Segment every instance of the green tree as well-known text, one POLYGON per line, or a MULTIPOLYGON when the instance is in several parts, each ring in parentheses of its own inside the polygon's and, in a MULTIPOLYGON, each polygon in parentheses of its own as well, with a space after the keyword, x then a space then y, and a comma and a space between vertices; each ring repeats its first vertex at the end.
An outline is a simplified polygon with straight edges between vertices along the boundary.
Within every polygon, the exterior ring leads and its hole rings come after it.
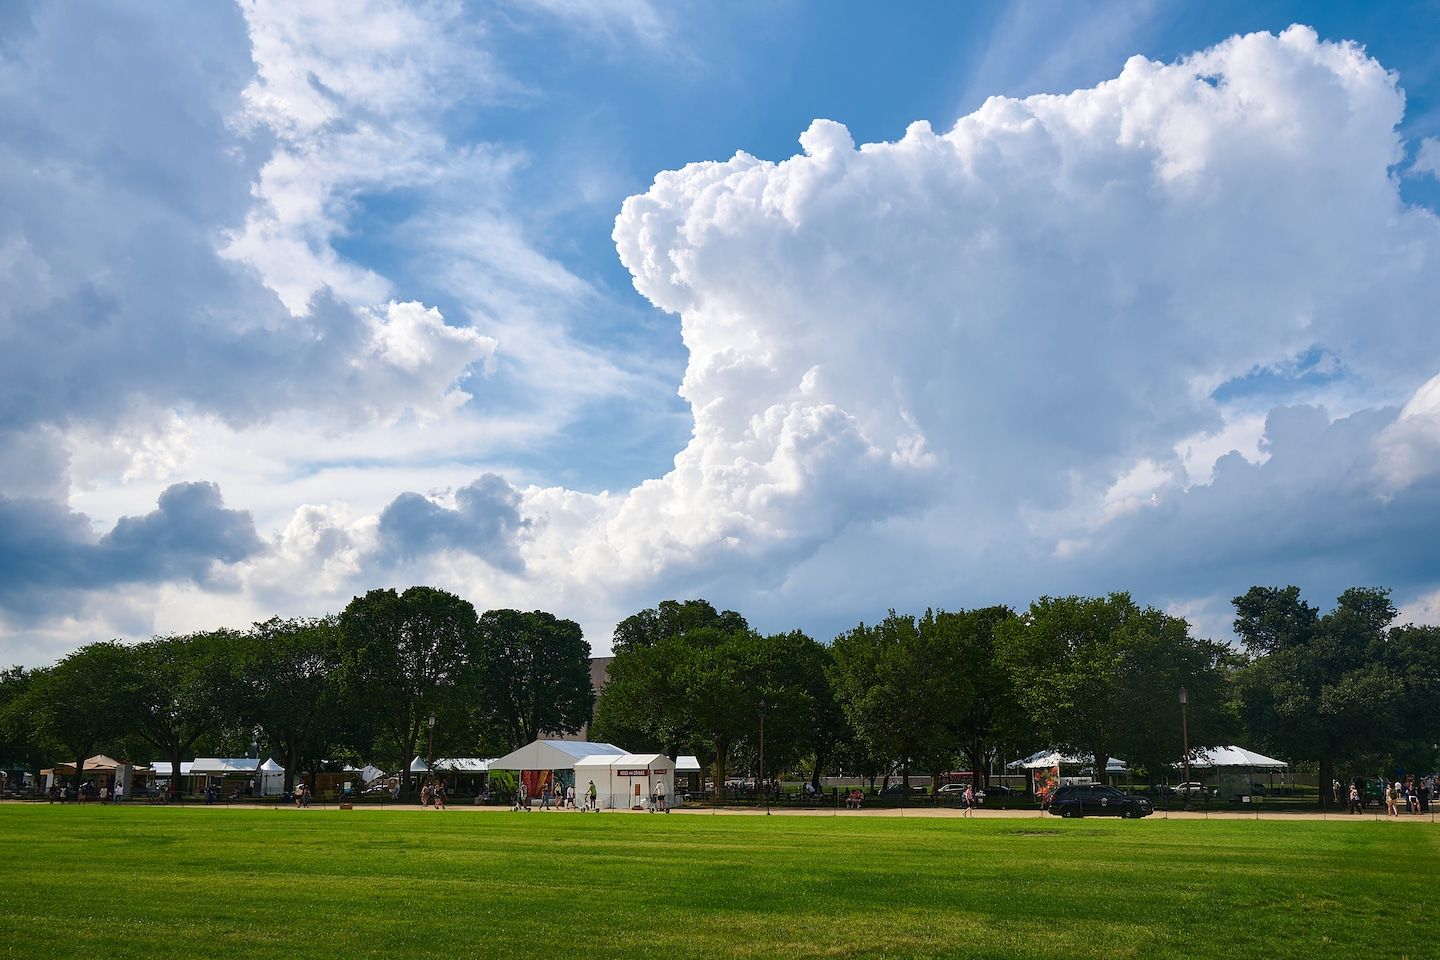
POLYGON ((77 790, 82 781, 85 760, 105 746, 123 738, 134 714, 138 684, 130 650, 116 642, 101 642, 82 647, 60 660, 54 667, 34 671, 18 704, 30 721, 30 734, 42 741, 56 743, 75 764, 74 784, 77 790))
POLYGON ((1336 762, 1393 749, 1401 742, 1405 684, 1386 654, 1387 629, 1397 614, 1386 589, 1352 588, 1341 594, 1333 611, 1321 617, 1317 609, 1301 600, 1298 587, 1272 588, 1255 586, 1234 601, 1237 612, 1235 629, 1252 658, 1237 680, 1243 718, 1254 740, 1289 759, 1318 763, 1321 805, 1329 801, 1327 786, 1333 782, 1336 762))
POLYGON ((1403 702, 1399 711, 1400 741, 1396 759, 1410 770, 1433 770, 1437 760, 1437 747, 1440 743, 1440 717, 1434 706, 1440 702, 1440 626, 1419 626, 1407 624, 1390 630, 1385 643, 1385 659, 1391 670, 1399 679, 1403 692, 1403 702))
POLYGON ((245 636, 237 631, 219 630, 185 635, 159 638, 127 648, 136 692, 130 717, 131 730, 168 760, 175 774, 169 782, 172 794, 180 791, 179 765, 196 741, 235 720, 240 707, 238 677, 234 669, 245 636))
POLYGON ((750 632, 744 617, 733 611, 718 612, 711 603, 701 599, 682 601, 668 600, 621 620, 613 635, 614 658, 608 668, 609 679, 597 700, 591 733, 600 739, 663 752, 673 758, 685 744, 708 763, 715 759, 700 733, 688 700, 689 694, 685 683, 689 662, 701 645, 697 637, 733 636, 750 632))
POLYGON ((1092 756, 1099 776, 1112 757, 1121 755, 1155 772, 1179 760, 1182 756, 1178 691, 1184 685, 1191 693, 1192 744, 1214 743, 1227 732, 1224 723, 1228 701, 1224 669, 1227 655, 1223 644, 1191 637, 1187 622, 1150 607, 1140 608, 1125 592, 1103 597, 1041 598, 1022 615, 998 624, 998 653, 1013 679, 1023 708, 1038 734, 1057 747, 1092 756))
POLYGON ((478 619, 472 604, 450 593, 431 587, 416 586, 399 593, 392 589, 376 589, 352 600, 339 617, 339 635, 342 690, 356 708, 374 719, 380 731, 379 750, 397 762, 407 788, 410 784, 409 763, 429 735, 443 744, 454 743, 470 729, 477 706, 482 703, 486 688, 478 619), (433 731, 428 727, 431 716, 437 718, 433 731))
POLYGON ((934 613, 929 611, 920 619, 892 612, 875 626, 860 625, 836 638, 833 645, 832 683, 849 723, 871 753, 899 764, 904 785, 908 792, 911 766, 918 761, 934 766, 955 752, 952 732, 947 728, 946 711, 953 705, 946 699, 951 665, 934 613))
POLYGON ((981 609, 938 613, 933 616, 934 628, 940 635, 940 653, 944 659, 945 705, 941 715, 951 731, 950 740, 958 745, 966 760, 976 787, 988 786, 989 767, 999 748, 1023 739, 1026 727, 1011 675, 996 654, 997 628, 1016 616, 1009 607, 995 606, 981 609))
POLYGON ((590 729, 591 736, 598 740, 626 744, 630 749, 662 752, 669 756, 676 756, 681 745, 695 742, 696 727, 688 706, 683 668, 695 651, 684 636, 667 636, 643 645, 631 645, 617 652, 608 669, 608 681, 596 699, 594 720, 590 729))
POLYGON ((555 734, 574 732, 592 720, 594 693, 590 678, 590 649, 578 624, 543 611, 491 610, 478 619, 483 659, 488 668, 488 703, 509 750, 536 739, 543 731, 555 734))
POLYGON ((35 678, 35 673, 20 666, 14 666, 0 672, 0 770, 21 769, 36 772, 56 754, 57 746, 44 741, 37 736, 27 714, 26 694, 35 678))
POLYGON ((713 605, 702 599, 682 601, 664 600, 655 607, 641 611, 621 621, 616 627, 613 635, 612 646, 616 655, 628 650, 650 646, 664 639, 677 637, 701 628, 714 628, 726 634, 749 630, 744 617, 734 611, 717 611, 713 605))
POLYGON ((332 616, 316 619, 272 619, 255 625, 240 644, 235 670, 245 689, 243 716, 246 724, 259 729, 285 768, 284 790, 292 791, 297 771, 312 770, 364 720, 357 711, 348 710, 340 689, 340 647, 338 619, 332 616))

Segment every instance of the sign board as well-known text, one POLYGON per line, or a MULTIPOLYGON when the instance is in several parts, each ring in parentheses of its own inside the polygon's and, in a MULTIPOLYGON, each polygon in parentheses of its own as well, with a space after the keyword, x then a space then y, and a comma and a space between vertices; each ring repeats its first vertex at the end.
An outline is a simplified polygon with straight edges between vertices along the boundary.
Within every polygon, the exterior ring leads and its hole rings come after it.
POLYGON ((635 769, 619 769, 615 771, 615 775, 621 777, 643 777, 648 776, 650 771, 645 768, 637 768, 635 769))

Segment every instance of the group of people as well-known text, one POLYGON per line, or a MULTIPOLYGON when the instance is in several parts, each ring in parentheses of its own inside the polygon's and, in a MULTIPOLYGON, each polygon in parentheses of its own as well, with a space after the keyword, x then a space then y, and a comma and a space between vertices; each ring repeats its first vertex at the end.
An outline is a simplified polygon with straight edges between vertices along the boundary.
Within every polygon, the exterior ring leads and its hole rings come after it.
MULTIPOLYGON (((565 786, 548 779, 540 789, 539 797, 542 811, 555 810, 576 809, 576 791, 573 784, 565 786)), ((512 809, 517 812, 532 812, 532 799, 527 786, 522 777, 516 784, 512 809)), ((597 790, 592 779, 582 794, 583 811, 597 810, 597 790)))
POLYGON ((444 782, 438 780, 433 782, 427 781, 422 785, 420 793, 420 805, 426 807, 432 807, 438 810, 446 809, 447 791, 444 782))
POLYGON ((81 784, 77 791, 73 791, 58 783, 52 785, 47 793, 47 802, 63 804, 70 800, 82 802, 120 803, 124 801, 125 792, 123 784, 117 781, 112 790, 108 782, 102 781, 98 786, 92 781, 86 781, 81 784))
MULTIPOLYGON (((1419 778, 1409 774, 1404 780, 1383 781, 1381 792, 1387 816, 1400 816, 1402 812, 1412 814, 1429 813, 1432 800, 1436 794, 1437 784, 1435 775, 1419 778)), ((1367 802, 1364 780, 1357 779, 1351 781, 1345 801, 1348 812, 1352 814, 1363 813, 1367 802)), ((1334 785, 1337 795, 1340 791, 1338 780, 1334 785)))

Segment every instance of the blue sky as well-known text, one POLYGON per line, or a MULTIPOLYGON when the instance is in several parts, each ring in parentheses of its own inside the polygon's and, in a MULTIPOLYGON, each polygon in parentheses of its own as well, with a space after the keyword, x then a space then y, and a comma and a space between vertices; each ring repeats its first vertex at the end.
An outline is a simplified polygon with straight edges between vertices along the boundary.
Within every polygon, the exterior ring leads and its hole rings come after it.
POLYGON ((286 5, 10 4, 0 27, 0 329, 7 386, 0 395, 0 648, 18 662, 44 662, 81 643, 333 610, 370 586, 433 582, 487 606, 544 607, 580 621, 599 650, 617 618, 671 596, 705 595, 771 629, 804 628, 824 637, 891 607, 1023 603, 1040 594, 1128 589, 1223 636, 1230 597, 1256 582, 1298 582, 1320 603, 1352 583, 1386 583, 1412 619, 1440 617, 1440 577, 1427 548, 1440 531, 1440 335, 1434 322, 1440 254, 1440 4, 1120 3, 667 3, 563 0, 286 5))

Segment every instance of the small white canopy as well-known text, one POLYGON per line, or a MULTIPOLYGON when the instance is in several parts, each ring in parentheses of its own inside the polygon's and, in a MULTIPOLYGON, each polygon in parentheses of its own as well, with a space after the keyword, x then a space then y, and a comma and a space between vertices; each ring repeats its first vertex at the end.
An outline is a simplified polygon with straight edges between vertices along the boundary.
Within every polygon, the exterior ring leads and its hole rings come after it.
POLYGON ((425 773, 429 772, 429 767, 422 758, 416 756, 409 766, 410 773, 425 773))
POLYGON ((692 773, 700 773, 701 767, 696 756, 690 755, 681 755, 676 758, 675 769, 677 773, 687 774, 692 773))
MULTIPOLYGON (((1233 745, 1208 748, 1196 751, 1190 761, 1190 768, 1210 768, 1231 767, 1248 768, 1258 770, 1283 770, 1288 768, 1286 763, 1238 746, 1233 745)), ((1177 762, 1177 768, 1183 765, 1177 762)))
MULTIPOLYGON (((1082 766, 1093 765, 1094 757, 1072 754, 1066 754, 1056 751, 1042 751, 1024 759, 1006 765, 1012 769, 1042 769, 1063 766, 1082 766)), ((1107 774, 1121 774, 1128 771, 1128 764, 1124 761, 1114 757, 1107 759, 1106 770, 1107 774)))
POLYGON ((265 762, 260 765, 259 769, 263 774, 285 773, 285 768, 277 763, 273 758, 267 758, 265 762))
POLYGON ((260 768, 260 760, 251 758, 198 758, 191 763, 189 772, 195 775, 203 775, 222 776, 228 774, 253 774, 260 768))
POLYGON ((613 744, 582 741, 550 740, 543 739, 534 741, 502 757, 489 761, 488 769, 511 770, 564 770, 573 769, 578 761, 596 755, 621 755, 626 752, 613 744))

